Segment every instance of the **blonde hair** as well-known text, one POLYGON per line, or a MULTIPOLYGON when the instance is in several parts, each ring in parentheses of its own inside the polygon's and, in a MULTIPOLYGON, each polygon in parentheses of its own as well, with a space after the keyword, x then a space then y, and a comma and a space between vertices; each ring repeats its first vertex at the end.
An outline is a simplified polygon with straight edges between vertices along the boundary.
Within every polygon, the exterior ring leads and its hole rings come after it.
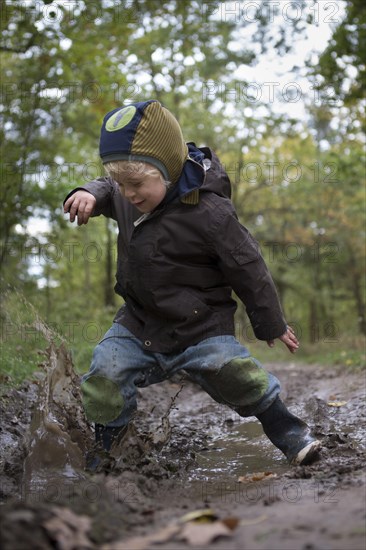
POLYGON ((128 177, 132 175, 151 176, 160 176, 162 183, 168 188, 171 184, 171 182, 164 179, 164 177, 161 171, 153 165, 147 162, 141 161, 137 161, 120 160, 116 161, 111 161, 104 164, 106 171, 110 177, 118 176, 118 178, 128 177))

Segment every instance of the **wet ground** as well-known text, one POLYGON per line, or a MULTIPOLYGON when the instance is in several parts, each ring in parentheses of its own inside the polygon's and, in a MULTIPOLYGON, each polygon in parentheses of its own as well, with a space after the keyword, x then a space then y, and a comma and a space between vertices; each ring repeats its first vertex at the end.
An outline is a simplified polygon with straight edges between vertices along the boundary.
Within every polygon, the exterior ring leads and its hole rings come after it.
POLYGON ((85 422, 80 404, 77 378, 66 350, 51 348, 42 371, 34 381, 2 397, 0 443, 1 537, 3 550, 59 549, 64 550, 94 549, 101 550, 168 550, 196 548, 285 550, 304 549, 365 549, 365 481, 364 476, 365 376, 338 369, 292 363, 266 366, 282 380, 283 396, 291 411, 307 420, 323 444, 321 459, 311 466, 289 467, 282 455, 265 437, 257 420, 240 418, 227 408, 219 405, 186 378, 178 378, 140 391, 139 410, 125 437, 97 474, 91 475, 84 472, 84 456, 93 441, 91 427, 85 422))

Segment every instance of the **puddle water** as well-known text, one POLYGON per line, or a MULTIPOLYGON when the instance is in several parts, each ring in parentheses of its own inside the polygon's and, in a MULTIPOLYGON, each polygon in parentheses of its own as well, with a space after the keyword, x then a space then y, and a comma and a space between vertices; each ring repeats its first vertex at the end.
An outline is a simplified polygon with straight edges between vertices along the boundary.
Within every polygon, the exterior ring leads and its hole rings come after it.
POLYGON ((220 497, 224 498, 221 493, 230 494, 234 498, 239 486, 244 485, 238 482, 239 477, 258 472, 270 472, 278 476, 288 471, 288 465, 285 457, 268 439, 264 434, 260 423, 252 418, 241 418, 233 411, 219 404, 213 403, 210 397, 201 393, 195 393, 180 401, 178 407, 171 412, 172 422, 178 426, 189 429, 193 425, 197 429, 197 433, 204 432, 206 443, 205 448, 199 448, 195 450, 195 464, 187 470, 186 487, 205 502, 204 492, 218 493, 220 497), (192 418, 192 410, 197 411, 192 418))
POLYGON ((196 461, 198 465, 191 474, 190 481, 204 480, 208 481, 227 478, 233 479, 255 472, 268 472, 279 474, 285 471, 288 467, 281 453, 267 442, 259 423, 255 422, 246 422, 239 425, 229 433, 221 434, 214 438, 207 448, 196 453, 196 461))
POLYGON ((272 498, 277 478, 269 478, 269 482, 259 483, 240 483, 239 477, 261 472, 268 472, 279 477, 289 469, 285 458, 279 450, 274 447, 264 435, 259 422, 247 421, 238 425, 227 433, 222 432, 212 439, 206 449, 196 452, 196 460, 197 466, 189 472, 189 476, 186 487, 194 498, 201 500, 203 505, 209 504, 212 500, 233 505, 246 502, 251 503, 257 502, 263 497, 272 498))

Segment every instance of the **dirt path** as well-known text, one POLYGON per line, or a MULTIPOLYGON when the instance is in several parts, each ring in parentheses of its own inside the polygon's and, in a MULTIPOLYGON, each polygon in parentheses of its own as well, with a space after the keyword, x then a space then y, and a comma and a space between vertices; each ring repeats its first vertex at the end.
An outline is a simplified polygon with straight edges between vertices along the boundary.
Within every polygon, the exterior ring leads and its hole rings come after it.
POLYGON ((83 456, 91 440, 91 432, 83 419, 79 404, 76 378, 72 375, 70 361, 64 350, 51 356, 43 380, 20 389, 2 400, 2 421, 0 439, 2 508, 2 547, 6 550, 58 549, 63 550, 96 549, 105 550, 217 548, 222 549, 292 549, 365 549, 365 482, 362 470, 364 463, 363 435, 365 424, 364 377, 341 370, 294 364, 274 364, 267 367, 282 380, 283 397, 292 411, 307 419, 323 442, 322 459, 312 466, 291 468, 263 434, 259 423, 250 419, 241 419, 228 409, 214 403, 205 393, 185 379, 177 379, 145 389, 140 393, 139 410, 126 438, 100 473, 90 477, 83 470, 83 456), (183 517, 195 511, 198 519, 183 517))

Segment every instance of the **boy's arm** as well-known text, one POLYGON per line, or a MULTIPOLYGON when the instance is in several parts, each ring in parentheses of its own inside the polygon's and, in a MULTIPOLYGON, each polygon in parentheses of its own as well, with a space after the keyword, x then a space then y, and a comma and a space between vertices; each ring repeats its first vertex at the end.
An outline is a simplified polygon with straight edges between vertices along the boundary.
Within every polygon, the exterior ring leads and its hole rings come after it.
MULTIPOLYGON (((299 342, 292 328, 293 327, 287 326, 287 329, 285 333, 281 336, 279 338, 287 347, 291 353, 295 353, 296 351, 299 347, 299 342)), ((267 343, 269 347, 273 347, 275 344, 274 340, 268 340, 267 343)))
POLYGON ((261 254, 257 242, 245 227, 241 225, 233 212, 223 217, 215 231, 214 246, 219 259, 219 265, 226 278, 235 292, 244 304, 255 334, 258 339, 266 341, 271 347, 275 338, 280 338, 290 351, 294 351, 298 346, 298 342, 291 328, 287 326, 278 297, 274 282, 261 254))
POLYGON ((111 218, 116 219, 113 204, 113 198, 116 193, 119 194, 118 188, 115 182, 109 177, 103 177, 92 181, 81 187, 73 189, 67 196, 64 201, 64 213, 70 213, 70 220, 72 223, 77 215, 78 221, 78 225, 86 224, 91 216, 96 216, 103 215, 111 218))
POLYGON ((82 190, 76 190, 65 200, 64 205, 64 213, 70 213, 70 223, 75 222, 74 221, 77 216, 77 224, 80 225, 87 224, 89 219, 91 215, 93 215, 96 203, 96 198, 90 192, 82 190))

